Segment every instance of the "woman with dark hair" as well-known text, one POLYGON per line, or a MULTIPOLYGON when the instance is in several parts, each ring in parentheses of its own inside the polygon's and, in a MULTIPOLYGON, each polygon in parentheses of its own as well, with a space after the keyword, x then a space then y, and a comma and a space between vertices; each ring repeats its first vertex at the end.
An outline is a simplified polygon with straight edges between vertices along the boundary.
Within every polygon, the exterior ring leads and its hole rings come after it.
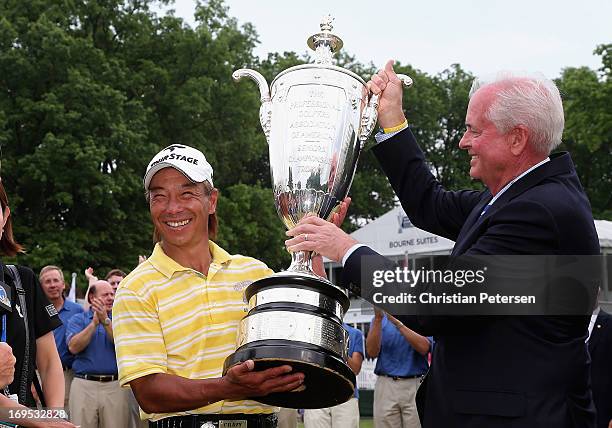
MULTIPOLYGON (((15 272, 0 261, 0 280, 5 304, 0 316, 0 326, 2 341, 11 346, 16 362, 13 382, 0 393, 0 420, 25 427, 74 428, 73 424, 61 419, 45 419, 60 416, 59 412, 35 410, 24 412, 25 407, 35 407, 36 403, 31 391, 36 368, 38 369, 42 383, 43 395, 48 408, 62 408, 64 401, 64 384, 62 368, 52 332, 61 322, 54 307, 47 299, 40 286, 37 276, 28 267, 16 266, 15 272)), ((0 251, 3 255, 11 257, 24 252, 23 247, 14 240, 7 195, 0 178, 0 251)))

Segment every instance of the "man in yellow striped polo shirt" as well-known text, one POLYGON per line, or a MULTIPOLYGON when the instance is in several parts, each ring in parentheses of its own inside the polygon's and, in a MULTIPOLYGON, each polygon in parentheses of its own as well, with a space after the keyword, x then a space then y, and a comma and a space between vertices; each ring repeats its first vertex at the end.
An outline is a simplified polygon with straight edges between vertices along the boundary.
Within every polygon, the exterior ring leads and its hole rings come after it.
POLYGON ((303 383, 303 374, 291 372, 291 367, 285 366, 254 372, 252 360, 235 366, 222 377, 223 361, 235 350, 237 327, 247 310, 242 290, 253 281, 270 275, 272 271, 263 263, 250 257, 229 254, 213 242, 217 230, 216 207, 218 192, 212 185, 212 168, 200 151, 184 145, 172 145, 159 152, 149 163, 144 179, 144 184, 153 224, 156 244, 152 255, 123 280, 117 292, 113 313, 114 332, 120 383, 131 387, 150 426, 155 428, 176 427, 275 427, 276 421, 273 408, 244 398, 294 390, 303 383))

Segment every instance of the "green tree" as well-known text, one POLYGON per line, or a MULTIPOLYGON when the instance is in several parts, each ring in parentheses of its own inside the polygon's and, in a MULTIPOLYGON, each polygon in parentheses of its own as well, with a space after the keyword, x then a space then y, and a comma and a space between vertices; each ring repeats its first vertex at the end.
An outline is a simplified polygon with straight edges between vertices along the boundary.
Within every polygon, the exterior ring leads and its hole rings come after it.
POLYGON ((597 72, 586 67, 565 69, 557 82, 563 98, 566 122, 561 149, 569 150, 576 166, 576 171, 589 198, 595 218, 612 219, 612 148, 612 112, 609 108, 612 104, 612 44, 598 46, 595 53, 602 56, 603 67, 597 72))
POLYGON ((251 26, 238 27, 221 2, 213 1, 197 6, 197 28, 191 28, 174 16, 159 17, 150 11, 153 1, 55 1, 33 0, 28 2, 8 1, 0 4, 0 140, 3 151, 2 179, 10 195, 17 237, 29 250, 20 262, 38 269, 45 264, 53 263, 78 272, 90 264, 101 274, 112 266, 130 270, 136 263, 138 254, 149 254, 151 247, 151 228, 141 182, 146 163, 158 150, 171 143, 184 143, 200 148, 216 168, 215 184, 222 188, 241 182, 257 183, 265 174, 259 166, 267 148, 257 120, 251 113, 259 108, 258 97, 234 84, 230 76, 234 69, 255 63, 252 51, 257 36, 251 26))
POLYGON ((221 190, 218 204, 219 232, 218 243, 232 253, 238 253, 256 258, 266 262, 270 268, 277 270, 286 269, 290 263, 290 257, 283 242, 288 238, 285 234, 285 228, 278 216, 275 208, 272 191, 269 187, 264 187, 257 185, 237 184, 221 190))

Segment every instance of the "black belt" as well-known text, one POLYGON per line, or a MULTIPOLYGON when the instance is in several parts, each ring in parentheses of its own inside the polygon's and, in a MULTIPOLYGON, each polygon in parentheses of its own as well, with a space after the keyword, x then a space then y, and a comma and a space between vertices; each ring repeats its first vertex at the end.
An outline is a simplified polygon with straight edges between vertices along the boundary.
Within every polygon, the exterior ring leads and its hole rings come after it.
POLYGON ((102 382, 109 382, 118 380, 118 375, 116 374, 108 374, 104 375, 94 374, 81 374, 75 373, 74 377, 88 380, 102 382))
POLYGON ((381 376, 390 378, 394 380, 407 379, 409 379, 420 378, 424 376, 424 374, 413 375, 405 376, 395 376, 384 374, 376 374, 377 376, 381 376))
POLYGON ((204 424, 208 423, 211 428, 276 428, 278 419, 276 413, 271 414, 208 414, 184 416, 178 416, 165 418, 155 422, 149 422, 149 428, 201 428, 204 424))

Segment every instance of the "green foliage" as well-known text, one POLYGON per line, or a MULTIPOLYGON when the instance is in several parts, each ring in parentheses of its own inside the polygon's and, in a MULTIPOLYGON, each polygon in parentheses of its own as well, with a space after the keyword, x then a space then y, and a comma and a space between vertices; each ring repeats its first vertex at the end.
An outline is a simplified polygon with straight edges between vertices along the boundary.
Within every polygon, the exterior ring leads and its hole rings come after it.
POLYGON ((286 269, 290 263, 290 257, 284 246, 284 242, 287 238, 285 234, 285 228, 278 216, 275 207, 271 189, 255 185, 237 184, 222 190, 220 196, 218 204, 219 232, 218 243, 231 253, 238 253, 256 258, 266 262, 274 270, 286 269))
POLYGON ((222 188, 238 182, 259 182, 269 173, 258 165, 268 151, 257 119, 251 113, 258 109, 258 97, 234 84, 230 74, 236 67, 253 64, 252 50, 257 36, 250 25, 239 28, 219 1, 198 6, 198 26, 194 30, 173 16, 158 17, 150 11, 151 1, 34 1, 25 2, 11 1, 0 4, 0 141, 3 151, 2 179, 10 196, 16 235, 29 251, 20 261, 37 269, 48 263, 58 264, 68 271, 80 272, 90 264, 101 274, 114 266, 129 270, 136 264, 138 254, 149 254, 151 247, 151 227, 141 181, 147 161, 164 146, 174 143, 194 145, 204 151, 218 173, 215 183, 222 188))
POLYGON ((595 52, 602 56, 603 66, 599 73, 585 67, 565 69, 557 83, 563 97, 566 121, 562 145, 560 148, 570 151, 582 184, 588 194, 595 218, 612 219, 612 112, 609 108, 612 104, 612 44, 598 46, 595 52))

